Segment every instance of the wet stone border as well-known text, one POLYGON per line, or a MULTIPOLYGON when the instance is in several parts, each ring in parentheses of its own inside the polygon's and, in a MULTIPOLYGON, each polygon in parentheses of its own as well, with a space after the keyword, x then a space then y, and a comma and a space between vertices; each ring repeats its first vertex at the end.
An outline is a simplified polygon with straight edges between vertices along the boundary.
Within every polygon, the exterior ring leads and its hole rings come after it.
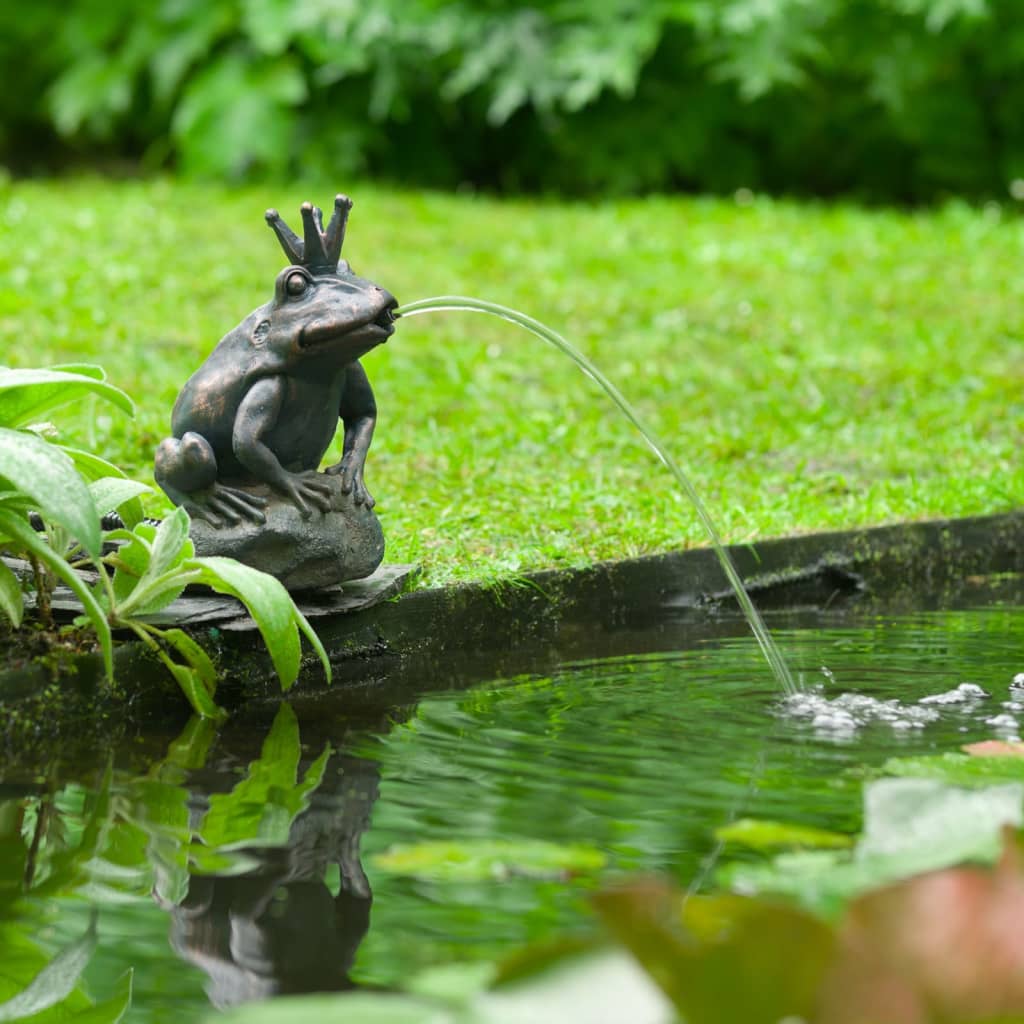
MULTIPOLYGON (((370 601, 350 592, 303 603, 331 656, 336 678, 329 692, 353 708, 381 709, 412 701, 426 689, 527 670, 524 652, 552 651, 548 659, 597 656, 604 651, 603 638, 669 623, 676 639, 688 628, 701 635, 740 632, 737 607, 712 550, 693 549, 595 565, 587 569, 543 571, 496 585, 470 584, 398 594, 412 567, 383 567, 387 578, 370 601)), ((979 580, 1024 575, 1024 510, 990 516, 932 521, 774 539, 728 549, 757 606, 768 615, 808 611, 841 615, 850 608, 931 608, 967 601, 979 580)), ((64 738, 107 744, 126 730, 172 729, 187 717, 187 704, 154 658, 137 643, 128 642, 116 650, 118 684, 107 687, 96 656, 80 655, 0 673, 0 759, 23 758, 64 738)), ((225 675, 217 700, 234 711, 281 698, 280 688, 251 621, 232 607, 217 613, 216 601, 203 612, 178 610, 198 637, 215 651, 225 675)), ((301 703, 328 693, 322 670, 311 656, 288 698, 301 703)))

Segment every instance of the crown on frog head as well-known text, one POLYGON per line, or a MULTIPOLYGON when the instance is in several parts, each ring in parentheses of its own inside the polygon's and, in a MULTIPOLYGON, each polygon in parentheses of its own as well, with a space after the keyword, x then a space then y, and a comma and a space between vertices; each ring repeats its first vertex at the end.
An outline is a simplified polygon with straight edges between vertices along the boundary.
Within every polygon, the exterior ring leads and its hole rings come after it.
POLYGON ((282 219, 276 209, 267 209, 265 216, 268 223, 274 231, 287 257, 293 265, 303 266, 313 274, 332 274, 337 272, 349 212, 353 204, 349 197, 340 194, 335 197, 333 214, 325 232, 321 209, 305 201, 300 208, 304 227, 304 238, 299 238, 282 219))

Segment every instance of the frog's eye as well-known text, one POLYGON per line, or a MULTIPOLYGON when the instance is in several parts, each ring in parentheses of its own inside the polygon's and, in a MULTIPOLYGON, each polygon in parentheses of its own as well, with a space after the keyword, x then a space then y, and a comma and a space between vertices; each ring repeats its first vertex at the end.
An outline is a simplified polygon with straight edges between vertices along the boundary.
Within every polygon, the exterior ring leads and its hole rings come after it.
POLYGON ((286 281, 286 289, 289 295, 296 296, 302 295, 306 290, 309 284, 308 279, 303 275, 299 273, 294 273, 289 275, 286 281))

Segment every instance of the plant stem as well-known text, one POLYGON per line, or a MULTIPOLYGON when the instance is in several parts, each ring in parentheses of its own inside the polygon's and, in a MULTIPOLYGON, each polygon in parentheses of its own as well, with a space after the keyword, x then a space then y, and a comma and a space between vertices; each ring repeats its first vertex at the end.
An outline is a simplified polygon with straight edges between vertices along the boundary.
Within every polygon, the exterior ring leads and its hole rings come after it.
POLYGON ((51 595, 51 578, 34 553, 28 552, 28 559, 33 572, 36 592, 36 610, 43 626, 48 631, 52 631, 55 625, 52 614, 51 595))

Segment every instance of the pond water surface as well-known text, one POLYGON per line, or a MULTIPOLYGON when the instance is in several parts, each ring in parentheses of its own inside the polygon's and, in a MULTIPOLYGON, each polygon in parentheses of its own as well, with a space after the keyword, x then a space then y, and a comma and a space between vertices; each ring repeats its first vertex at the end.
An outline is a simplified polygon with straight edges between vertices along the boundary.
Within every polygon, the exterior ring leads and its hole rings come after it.
MULTIPOLYGON (((852 833, 860 827, 862 770, 895 755, 954 750, 966 742, 1015 734, 1024 711, 1013 706, 1012 678, 1024 670, 1024 608, 997 603, 971 609, 838 619, 814 629, 776 627, 775 634, 803 685, 822 699, 794 707, 783 702, 753 640, 738 634, 694 642, 691 629, 661 623, 656 633, 625 638, 634 653, 564 661, 538 652, 537 671, 453 687, 442 668, 403 706, 353 712, 343 694, 240 714, 219 734, 193 721, 178 735, 141 735, 83 760, 11 769, 0 790, 0 904, 5 951, 44 960, 85 932, 95 909, 97 942, 81 982, 95 998, 105 998, 125 969, 135 969, 131 1021, 199 1020, 212 1009, 279 993, 354 986, 393 987, 425 965, 498 958, 539 937, 596 930, 586 897, 596 886, 623 875, 658 872, 692 889, 711 887, 724 857, 714 830, 740 817, 768 818, 852 833), (585 848, 604 859, 604 867, 564 870, 518 864, 515 856, 453 880, 382 855, 439 841, 470 852, 495 839, 585 848), (968 681, 991 696, 952 703, 916 703, 968 681), (825 701, 852 692, 899 705, 836 708, 825 701)), ((593 641, 595 655, 617 647, 603 636, 593 641)))

